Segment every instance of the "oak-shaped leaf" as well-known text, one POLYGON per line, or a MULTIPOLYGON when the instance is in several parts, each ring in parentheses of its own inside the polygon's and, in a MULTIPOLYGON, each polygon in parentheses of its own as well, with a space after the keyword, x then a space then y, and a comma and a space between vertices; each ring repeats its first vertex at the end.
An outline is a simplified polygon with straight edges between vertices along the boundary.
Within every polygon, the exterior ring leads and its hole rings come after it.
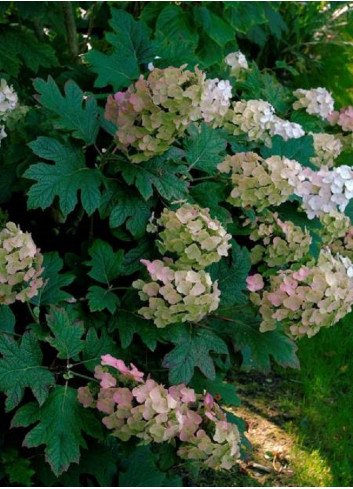
POLYGON ((80 447, 87 448, 83 435, 83 431, 98 439, 102 437, 101 422, 94 415, 92 411, 84 409, 77 400, 77 390, 67 386, 57 385, 50 393, 45 403, 39 408, 33 403, 24 405, 17 411, 12 423, 12 427, 28 427, 34 423, 38 423, 25 437, 24 446, 30 448, 45 445, 45 457, 55 475, 58 476, 63 472, 67 470, 71 463, 78 463, 80 459, 80 447))
POLYGON ((34 335, 30 333, 25 333, 19 343, 11 336, 4 334, 0 334, 0 352, 2 356, 0 360, 0 390, 5 393, 7 397, 5 406, 7 411, 14 409, 22 400, 26 388, 30 388, 40 405, 44 403, 49 391, 49 387, 55 383, 54 375, 46 367, 42 366, 42 352, 38 342, 34 335))
POLYGON ((54 161, 54 164, 41 162, 30 166, 24 173, 23 177, 37 181, 31 187, 28 192, 28 209, 40 208, 45 209, 51 205, 56 197, 58 197, 60 209, 65 217, 73 211, 78 201, 78 193, 80 190, 80 200, 85 211, 90 215, 99 207, 101 198, 100 188, 101 180, 101 176, 98 170, 87 167, 82 149, 67 144, 65 145, 52 138, 44 137, 39 137, 29 144, 34 153, 44 159, 54 161))

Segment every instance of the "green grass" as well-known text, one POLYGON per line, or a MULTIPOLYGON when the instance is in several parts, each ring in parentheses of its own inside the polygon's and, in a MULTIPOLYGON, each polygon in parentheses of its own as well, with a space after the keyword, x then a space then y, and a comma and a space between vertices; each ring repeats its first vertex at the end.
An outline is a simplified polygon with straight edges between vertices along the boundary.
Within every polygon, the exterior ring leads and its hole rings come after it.
POLYGON ((300 456, 294 458, 299 469, 302 485, 308 485, 308 482, 322 478, 323 486, 353 486, 353 314, 350 314, 338 325, 326 330, 322 330, 318 335, 310 339, 304 339, 299 342, 299 356, 301 363, 301 371, 293 376, 293 372, 287 374, 287 378, 295 378, 299 383, 293 383, 293 397, 284 401, 282 406, 295 402, 299 417, 290 424, 289 429, 296 438, 301 449, 300 456), (309 463, 301 462, 303 450, 308 453, 309 463))

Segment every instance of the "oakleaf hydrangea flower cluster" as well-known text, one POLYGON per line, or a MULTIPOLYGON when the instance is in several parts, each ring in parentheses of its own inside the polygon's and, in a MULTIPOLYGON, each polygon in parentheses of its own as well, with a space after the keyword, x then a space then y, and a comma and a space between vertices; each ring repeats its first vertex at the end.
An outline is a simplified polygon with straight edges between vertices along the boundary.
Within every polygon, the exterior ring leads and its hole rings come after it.
POLYGON ((352 261, 353 257, 353 227, 348 216, 336 211, 332 211, 329 213, 325 214, 320 217, 320 220, 323 226, 320 230, 319 233, 323 243, 329 247, 333 253, 339 253, 344 256, 348 256, 352 261))
POLYGON ((17 94, 13 89, 13 88, 8 85, 5 79, 1 79, 0 84, 0 145, 2 139, 4 139, 7 135, 5 131, 5 124, 10 114, 17 108, 18 104, 18 98, 17 94))
POLYGON ((214 128, 222 125, 224 118, 228 111, 230 104, 230 100, 232 96, 231 86, 228 80, 221 80, 217 79, 210 79, 203 82, 200 105, 201 116, 204 121, 211 124, 214 128))
POLYGON ((95 376, 100 382, 100 388, 96 400, 88 387, 81 387, 78 394, 80 402, 86 407, 95 407, 105 415, 103 422, 108 429, 112 430, 112 434, 125 442, 132 437, 138 438, 142 444, 170 442, 178 445, 177 453, 182 459, 196 460, 213 469, 231 469, 240 457, 240 434, 236 425, 227 422, 225 414, 210 394, 202 395, 196 394, 194 390, 181 384, 167 388, 150 378, 144 379, 144 374, 138 371, 134 365, 127 367, 124 362, 109 355, 103 355, 102 365, 95 368, 95 376), (109 370, 106 366, 114 370, 113 374, 109 370))
POLYGON ((253 230, 249 238, 254 241, 261 241, 261 244, 256 244, 251 250, 250 255, 252 264, 256 264, 263 260, 269 267, 282 267, 288 263, 299 262, 308 253, 312 239, 309 233, 304 231, 298 226, 294 225, 291 221, 283 221, 279 219, 278 215, 275 213, 262 217, 258 217, 251 225, 253 230))
POLYGON ((230 68, 230 72, 231 76, 238 77, 243 71, 247 71, 249 68, 247 60, 244 54, 240 51, 235 51, 237 52, 232 52, 228 54, 225 58, 225 62, 230 68))
POLYGON ((271 137, 278 135, 285 140, 302 137, 305 133, 303 129, 299 124, 284 120, 275 115, 275 109, 271 104, 263 100, 249 100, 245 101, 238 101, 233 104, 233 110, 229 110, 227 116, 228 121, 224 126, 235 135, 246 134, 250 141, 263 141, 266 145, 271 146, 271 137))
POLYGON ((185 69, 185 65, 179 68, 171 67, 164 69, 154 69, 145 80, 141 75, 138 81, 124 92, 118 92, 113 96, 109 96, 106 104, 105 117, 117 126, 116 138, 119 149, 128 154, 130 160, 135 163, 147 160, 156 155, 163 154, 177 138, 183 135, 188 125, 195 121, 204 120, 215 126, 219 126, 230 105, 231 89, 229 82, 217 79, 211 80, 206 80, 206 75, 196 67, 194 72, 185 69), (130 149, 134 150, 135 154, 130 154, 130 149))
MULTIPOLYGON (((262 318, 260 329, 263 332, 276 329, 277 322, 281 322, 290 334, 297 339, 306 335, 310 337, 318 333, 321 328, 332 326, 351 311, 353 302, 353 265, 349 259, 338 254, 334 257, 328 249, 324 249, 320 253, 317 263, 312 263, 295 270, 282 270, 270 277, 270 283, 268 289, 261 292, 252 292, 249 297, 255 304, 259 305, 262 318)), ((249 283, 252 290, 256 290, 255 281, 249 283)))
POLYGON ((299 109, 304 108, 308 114, 317 115, 323 119, 327 119, 334 109, 334 100, 329 92, 324 88, 320 87, 318 88, 309 90, 299 89, 295 90, 293 94, 298 100, 294 102, 293 107, 295 110, 299 109))
POLYGON ((277 206, 286 201, 290 195, 294 193, 294 190, 300 181, 298 176, 302 171, 302 167, 298 162, 277 156, 264 159, 255 153, 249 152, 247 153, 238 153, 232 156, 228 155, 224 161, 217 166, 218 170, 223 173, 231 173, 231 177, 234 187, 228 200, 235 206, 249 208, 254 207, 260 212, 269 206, 277 206))
POLYGON ((342 150, 343 146, 341 140, 334 135, 326 133, 309 133, 312 135, 314 144, 315 156, 310 159, 311 163, 320 168, 320 167, 325 166, 329 168, 333 167, 335 160, 340 154, 342 150))
POLYGON ((146 266, 152 280, 151 282, 146 282, 140 279, 133 282, 132 286, 138 289, 141 300, 148 301, 148 307, 141 307, 138 312, 146 319, 152 319, 158 328, 163 328, 170 324, 188 321, 191 322, 199 322, 204 316, 218 308, 220 295, 217 282, 212 283, 210 275, 203 270, 181 270, 169 259, 164 259, 164 261, 158 260, 151 261, 145 260, 140 260, 146 266))
POLYGON ((162 254, 169 252, 178 254, 179 258, 175 263, 183 268, 203 269, 213 263, 218 261, 223 257, 228 255, 228 251, 231 246, 229 242, 231 237, 217 219, 212 219, 208 209, 202 209, 197 205, 185 204, 175 211, 165 208, 156 223, 165 229, 159 233, 160 241, 157 242, 159 250, 162 254))
POLYGON ((325 213, 338 210, 343 213, 353 195, 353 169, 345 165, 329 170, 328 168, 322 167, 318 172, 308 168, 303 169, 300 176, 301 182, 295 187, 295 193, 302 198, 302 207, 307 214, 309 219, 322 216, 325 213))
POLYGON ((343 107, 340 111, 333 111, 327 118, 331 125, 335 125, 336 124, 341 127, 342 130, 348 132, 353 132, 353 106, 343 107))
POLYGON ((11 304, 18 300, 22 302, 28 301, 38 294, 38 290, 43 286, 43 279, 41 278, 43 257, 34 243, 30 234, 22 232, 18 226, 12 222, 8 222, 5 227, 0 233, 0 304, 11 304))
POLYGON ((210 274, 203 269, 228 255, 231 237, 217 219, 212 219, 208 209, 203 209, 198 206, 186 203, 175 211, 164 209, 159 219, 149 225, 150 230, 157 231, 160 225, 163 229, 159 234, 157 245, 161 254, 171 253, 177 256, 176 261, 166 256, 163 261, 159 260, 150 261, 146 260, 140 260, 146 267, 152 281, 148 282, 137 280, 132 285, 139 290, 140 299, 148 302, 148 306, 140 308, 138 312, 148 319, 152 319, 157 327, 162 328, 170 324, 187 321, 192 322, 199 322, 209 313, 218 308, 220 297, 217 281, 213 283, 210 274))

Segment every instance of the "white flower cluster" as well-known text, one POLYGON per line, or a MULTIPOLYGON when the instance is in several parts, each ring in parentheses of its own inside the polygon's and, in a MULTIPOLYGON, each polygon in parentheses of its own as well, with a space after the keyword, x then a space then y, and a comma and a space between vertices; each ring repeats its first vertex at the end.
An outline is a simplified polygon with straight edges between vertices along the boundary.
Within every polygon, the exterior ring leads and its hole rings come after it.
POLYGON ((4 124, 12 111, 17 108, 18 102, 18 98, 17 94, 13 89, 13 88, 8 85, 5 79, 1 79, 0 86, 0 145, 2 139, 4 139, 7 135, 5 131, 5 126, 4 124))
POLYGON ((251 141, 262 141, 269 146, 271 145, 271 137, 278 135, 285 140, 302 137, 305 133, 303 129, 299 124, 284 120, 276 116, 274 107, 269 103, 263 100, 250 100, 237 102, 233 105, 234 110, 229 112, 228 118, 233 125, 233 135, 246 134, 251 141))
POLYGON ((326 133, 309 133, 313 136, 314 148, 316 155, 310 159, 311 163, 318 167, 325 166, 330 167, 334 166, 335 159, 339 156, 342 150, 343 146, 342 142, 335 135, 326 133))
POLYGON ((229 66, 230 66, 231 70, 230 72, 231 76, 237 77, 242 71, 245 71, 249 69, 247 60, 245 56, 241 51, 236 51, 238 52, 233 52, 228 54, 225 59, 225 63, 229 66))
POLYGON ((213 79, 205 80, 202 87, 200 107, 203 120, 208 123, 212 123, 213 127, 217 127, 221 125, 226 114, 230 106, 230 100, 232 96, 232 89, 229 80, 220 80, 217 78, 213 79))
POLYGON ((317 115, 323 119, 327 119, 329 115, 333 112, 334 108, 334 100, 329 92, 325 88, 319 87, 319 88, 308 90, 298 89, 293 92, 294 95, 298 100, 294 102, 293 107, 295 110, 305 108, 308 114, 317 115))
POLYGON ((295 189, 295 193, 303 199, 302 203, 302 207, 305 211, 309 219, 322 216, 325 213, 338 210, 343 213, 353 195, 353 171, 351 167, 343 165, 332 170, 323 167, 317 172, 307 168, 303 169, 300 175, 300 182, 295 189))

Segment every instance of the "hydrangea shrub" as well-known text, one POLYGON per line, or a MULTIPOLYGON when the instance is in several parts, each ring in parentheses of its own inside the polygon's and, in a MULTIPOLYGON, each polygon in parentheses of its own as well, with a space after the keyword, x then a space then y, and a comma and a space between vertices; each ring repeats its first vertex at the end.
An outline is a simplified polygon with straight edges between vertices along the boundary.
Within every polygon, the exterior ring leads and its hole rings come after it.
MULTIPOLYGON (((48 463, 52 472, 42 468, 34 481, 51 485, 140 486, 143 482, 151 486, 182 485, 181 476, 191 477, 195 469, 236 470, 248 444, 236 408, 239 402, 234 385, 227 382, 227 373, 245 367, 268 371, 273 361, 287 367, 299 367, 296 352, 302 338, 317 335, 322 328, 340 327, 340 320, 350 313, 353 305, 353 174, 350 163, 353 145, 353 108, 338 101, 327 87, 297 87, 284 60, 275 72, 256 64, 248 54, 255 51, 249 25, 241 25, 240 2, 211 2, 201 6, 165 5, 153 11, 142 5, 141 18, 132 15, 122 6, 97 4, 97 11, 110 17, 105 20, 106 37, 96 38, 94 23, 88 25, 90 13, 81 12, 80 25, 87 25, 87 36, 63 53, 56 46, 66 44, 54 25, 66 25, 61 16, 71 5, 56 10, 61 22, 43 24, 44 40, 29 35, 25 27, 11 24, 13 4, 5 11, 6 26, 42 54, 39 59, 19 50, 6 71, 1 62, 0 117, 1 162, 0 167, 0 387, 13 428, 26 428, 24 444, 41 464, 48 463), (142 460, 149 479, 141 481, 135 469, 142 460), (175 24, 182 30, 184 42, 175 36, 175 24)), ((275 4, 258 5, 266 20, 269 11, 281 15, 275 4)), ((35 476, 28 459, 25 486, 35 476)), ((253 21, 268 30, 270 21, 253 21)), ((23 459, 20 446, 16 452, 23 459)))

